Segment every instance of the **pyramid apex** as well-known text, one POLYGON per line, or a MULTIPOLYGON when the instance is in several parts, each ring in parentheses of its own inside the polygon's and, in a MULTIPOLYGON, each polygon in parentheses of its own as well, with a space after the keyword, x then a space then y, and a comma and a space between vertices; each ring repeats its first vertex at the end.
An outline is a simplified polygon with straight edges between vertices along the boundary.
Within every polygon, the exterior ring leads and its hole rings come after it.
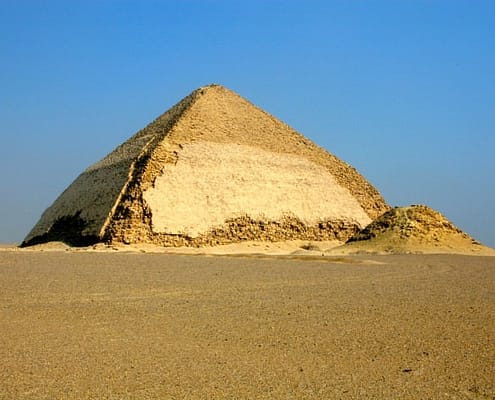
POLYGON ((215 90, 220 90, 232 92, 233 91, 223 85, 216 83, 212 83, 199 87, 200 88, 196 89, 196 92, 203 93, 204 93, 211 90, 217 91, 215 90))
POLYGON ((200 88, 222 88, 226 89, 226 87, 221 84, 217 83, 212 83, 205 85, 200 88))

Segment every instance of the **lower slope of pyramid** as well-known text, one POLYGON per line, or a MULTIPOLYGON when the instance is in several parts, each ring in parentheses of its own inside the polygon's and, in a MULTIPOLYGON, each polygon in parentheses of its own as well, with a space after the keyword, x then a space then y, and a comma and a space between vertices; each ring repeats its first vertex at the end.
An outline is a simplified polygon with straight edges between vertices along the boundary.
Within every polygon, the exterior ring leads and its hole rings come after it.
POLYGON ((358 233, 349 239, 345 245, 335 250, 335 252, 354 253, 394 253, 398 254, 411 253, 452 253, 486 255, 495 255, 495 250, 484 246, 454 225, 440 213, 424 205, 416 205, 408 207, 396 207, 386 212, 358 233))
POLYGON ((75 243, 87 240, 130 243, 143 242, 169 246, 210 245, 247 240, 270 240, 306 239, 310 240, 347 239, 389 208, 379 192, 352 167, 316 145, 290 127, 231 91, 218 85, 211 85, 195 91, 99 162, 89 168, 65 191, 45 213, 26 239, 25 245, 50 240, 62 240, 75 243))

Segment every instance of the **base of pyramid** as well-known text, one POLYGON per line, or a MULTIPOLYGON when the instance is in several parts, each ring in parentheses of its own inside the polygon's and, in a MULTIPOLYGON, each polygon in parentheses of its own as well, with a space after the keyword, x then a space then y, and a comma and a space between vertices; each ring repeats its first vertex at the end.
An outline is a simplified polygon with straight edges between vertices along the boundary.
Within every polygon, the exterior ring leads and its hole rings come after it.
POLYGON ((288 216, 276 221, 259 219, 246 216, 231 218, 222 225, 196 237, 192 237, 184 234, 153 233, 149 226, 141 225, 140 229, 131 228, 127 230, 113 231, 109 229, 102 238, 83 234, 84 222, 78 214, 74 216, 62 218, 47 232, 22 243, 20 247, 25 247, 50 242, 62 242, 71 246, 80 247, 89 246, 98 243, 151 244, 166 247, 195 247, 212 246, 249 241, 270 242, 293 240, 323 241, 332 240, 345 241, 360 231, 360 226, 354 222, 342 220, 325 220, 312 225, 306 224, 296 217, 288 216))
POLYGON ((341 220, 332 220, 322 221, 313 225, 307 225, 297 218, 293 217, 285 217, 277 221, 270 221, 252 218, 247 215, 226 220, 225 224, 195 237, 179 234, 154 233, 150 230, 133 230, 117 232, 109 232, 103 241, 111 243, 121 243, 128 244, 147 243, 167 247, 192 247, 213 246, 248 241, 271 242, 291 240, 334 240, 345 241, 358 232, 360 228, 357 223, 341 220))

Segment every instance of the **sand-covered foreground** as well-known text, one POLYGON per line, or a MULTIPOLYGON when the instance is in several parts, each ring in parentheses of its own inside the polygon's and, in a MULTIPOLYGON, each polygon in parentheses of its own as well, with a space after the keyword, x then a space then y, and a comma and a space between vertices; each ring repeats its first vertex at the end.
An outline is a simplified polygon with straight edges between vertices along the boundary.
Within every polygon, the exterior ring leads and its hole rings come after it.
POLYGON ((452 255, 353 256, 298 259, 263 258, 83 251, 12 251, 4 248, 0 255, 0 399, 396 399, 495 399, 495 258, 452 255))

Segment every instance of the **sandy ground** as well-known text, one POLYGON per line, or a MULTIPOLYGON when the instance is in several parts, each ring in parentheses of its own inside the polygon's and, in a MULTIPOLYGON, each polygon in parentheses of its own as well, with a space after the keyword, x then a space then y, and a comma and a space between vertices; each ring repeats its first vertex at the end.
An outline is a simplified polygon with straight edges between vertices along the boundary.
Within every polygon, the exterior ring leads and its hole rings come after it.
POLYGON ((53 245, 52 251, 0 249, 0 399, 470 399, 495 399, 495 257, 436 255, 347 256, 343 257, 232 256, 159 254, 145 254, 119 251, 76 251, 53 245))

